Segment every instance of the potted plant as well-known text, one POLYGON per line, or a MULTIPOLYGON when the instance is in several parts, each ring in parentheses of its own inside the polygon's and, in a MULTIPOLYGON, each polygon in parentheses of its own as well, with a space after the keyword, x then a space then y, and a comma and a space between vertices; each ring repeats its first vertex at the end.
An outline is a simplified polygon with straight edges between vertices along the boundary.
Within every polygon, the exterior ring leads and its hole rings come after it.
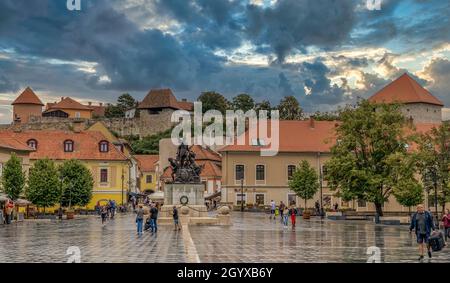
POLYGON ((310 209, 305 208, 304 212, 303 210, 303 216, 302 214, 303 219, 310 219, 311 215, 311 213, 310 209))
POLYGON ((72 209, 68 209, 66 212, 66 216, 67 220, 69 220, 74 219, 75 211, 72 209))

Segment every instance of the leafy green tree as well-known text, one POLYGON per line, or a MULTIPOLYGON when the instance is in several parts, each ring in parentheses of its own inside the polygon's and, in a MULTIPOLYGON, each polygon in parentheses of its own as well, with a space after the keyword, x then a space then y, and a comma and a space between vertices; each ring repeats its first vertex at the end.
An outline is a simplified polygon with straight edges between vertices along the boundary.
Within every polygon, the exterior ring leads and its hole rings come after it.
POLYGON ((423 202, 423 187, 422 185, 415 176, 418 169, 418 154, 409 154, 397 153, 390 156, 387 160, 387 164, 393 168, 391 176, 388 180, 393 189, 392 192, 398 203, 409 208, 409 212, 411 212, 410 208, 423 202))
POLYGON ((450 174, 449 170, 450 158, 450 122, 447 121, 442 123, 439 127, 435 127, 430 132, 420 135, 418 139, 419 149, 418 156, 420 172, 427 192, 434 192, 435 188, 437 188, 438 202, 442 207, 443 212, 445 209, 446 203, 450 201, 450 174))
POLYGON ((259 103, 256 103, 255 107, 255 111, 256 111, 258 115, 261 110, 266 110, 267 112, 268 118, 270 118, 270 112, 272 109, 270 102, 268 100, 264 100, 259 103))
POLYGON ((204 113, 208 111, 209 110, 217 110, 224 114, 230 107, 229 108, 229 103, 226 98, 222 95, 216 92, 212 92, 211 91, 207 92, 203 92, 198 98, 198 101, 202 102, 203 112, 204 113))
POLYGON ((129 109, 136 107, 137 107, 137 102, 130 94, 126 93, 119 96, 116 105, 108 105, 105 110, 105 117, 110 118, 120 118, 125 116, 125 112, 129 109))
POLYGON ((28 180, 28 186, 26 190, 26 196, 29 201, 36 205, 40 207, 44 207, 44 214, 46 208, 54 205, 60 201, 61 193, 61 184, 60 184, 58 171, 53 161, 46 159, 42 159, 35 162, 32 168, 30 168, 28 180))
POLYGON ((134 153, 135 154, 159 154, 159 141, 162 139, 171 137, 171 133, 172 129, 170 129, 163 132, 150 136, 145 137, 141 139, 135 139, 131 141, 131 146, 134 153))
POLYGON ((298 100, 293 96, 285 96, 280 102, 277 108, 279 110, 280 116, 280 120, 301 120, 303 117, 303 111, 299 104, 298 100))
POLYGON ((61 165, 59 169, 62 180, 62 192, 63 190, 62 199, 62 205, 65 207, 71 208, 71 206, 86 206, 90 201, 92 197, 93 186, 94 182, 90 170, 78 160, 73 159, 66 161, 61 165))
POLYGON ((244 113, 247 112, 247 111, 255 108, 255 103, 253 99, 250 95, 246 94, 239 94, 238 96, 234 97, 232 101, 232 105, 234 110, 242 110, 244 113))
POLYGON ((327 169, 326 177, 331 190, 337 190, 342 198, 347 201, 354 199, 363 200, 374 203, 379 216, 383 215, 382 207, 392 193, 396 180, 403 180, 407 176, 399 176, 392 173, 402 174, 406 171, 395 167, 406 163, 400 162, 392 162, 393 155, 397 157, 407 154, 407 145, 411 138, 405 132, 407 122, 399 109, 399 105, 391 104, 374 104, 362 99, 358 104, 356 108, 348 107, 341 112, 341 122, 337 128, 336 144, 332 148, 332 158, 326 163, 327 169))
POLYGON ((19 157, 15 153, 11 153, 11 157, 5 164, 3 170, 2 177, 2 181, 3 191, 13 200, 20 198, 25 184, 25 175, 22 168, 22 163, 19 157))
POLYGON ((311 167, 307 161, 303 160, 300 164, 299 168, 294 172, 292 178, 289 182, 289 187, 300 197, 305 200, 305 208, 306 210, 307 200, 312 199, 317 192, 319 188, 319 183, 318 176, 315 170, 311 167))

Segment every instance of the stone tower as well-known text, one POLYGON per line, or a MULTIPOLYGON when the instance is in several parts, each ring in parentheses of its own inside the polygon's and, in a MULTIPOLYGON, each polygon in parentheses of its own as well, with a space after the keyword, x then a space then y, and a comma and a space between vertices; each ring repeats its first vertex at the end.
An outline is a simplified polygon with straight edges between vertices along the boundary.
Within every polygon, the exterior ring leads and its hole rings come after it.
POLYGON ((44 105, 42 102, 29 86, 16 98, 16 100, 12 103, 13 107, 13 123, 29 123, 30 117, 34 116, 38 117, 42 116, 42 108, 44 105))
POLYGON ((443 103, 424 88, 416 81, 406 73, 394 81, 369 98, 369 101, 379 103, 398 103, 402 105, 401 110, 407 119, 412 119, 416 123, 442 123, 442 113, 443 103))

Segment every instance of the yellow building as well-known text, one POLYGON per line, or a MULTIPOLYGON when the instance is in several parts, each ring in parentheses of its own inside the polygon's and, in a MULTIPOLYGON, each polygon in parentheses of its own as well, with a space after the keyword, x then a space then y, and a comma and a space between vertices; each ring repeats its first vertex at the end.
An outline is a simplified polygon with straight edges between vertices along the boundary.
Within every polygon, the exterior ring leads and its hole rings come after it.
POLYGON ((48 103, 46 110, 42 114, 43 117, 51 117, 68 118, 72 118, 91 119, 92 117, 93 108, 82 104, 69 97, 63 97, 60 102, 56 103, 48 103))
POLYGON ((156 164, 159 160, 159 155, 134 155, 134 158, 138 161, 139 175, 139 180, 140 180, 139 184, 140 192, 152 191, 155 192, 157 191, 158 175, 156 171, 156 164))
POLYGON ((64 131, 43 130, 41 131, 25 131, 21 132, 5 131, 0 132, 0 140, 5 137, 13 139, 26 144, 34 150, 30 155, 30 164, 39 159, 49 158, 59 164, 66 160, 75 159, 79 160, 90 170, 94 180, 93 196, 86 208, 92 210, 99 200, 115 200, 118 205, 126 203, 129 187, 129 169, 130 163, 128 158, 110 142, 107 139, 101 132, 95 131, 82 131, 78 132, 64 131))

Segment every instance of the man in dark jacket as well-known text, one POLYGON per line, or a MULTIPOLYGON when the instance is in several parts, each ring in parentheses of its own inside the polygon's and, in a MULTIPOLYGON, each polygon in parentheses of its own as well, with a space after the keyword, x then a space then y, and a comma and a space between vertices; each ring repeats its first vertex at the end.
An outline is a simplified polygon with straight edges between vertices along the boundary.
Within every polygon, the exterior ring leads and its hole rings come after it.
POLYGON ((418 245, 419 243, 419 255, 420 253, 419 261, 423 259, 424 257, 425 245, 430 259, 432 257, 429 243, 429 240, 432 229, 434 232, 435 228, 433 221, 433 218, 430 212, 424 210, 424 205, 417 205, 417 212, 413 214, 410 227, 410 233, 414 229, 416 234, 417 240, 418 245))
POLYGON ((156 234, 157 230, 157 223, 158 213, 158 209, 155 204, 153 204, 151 205, 150 214, 150 229, 152 233, 155 232, 156 234))

